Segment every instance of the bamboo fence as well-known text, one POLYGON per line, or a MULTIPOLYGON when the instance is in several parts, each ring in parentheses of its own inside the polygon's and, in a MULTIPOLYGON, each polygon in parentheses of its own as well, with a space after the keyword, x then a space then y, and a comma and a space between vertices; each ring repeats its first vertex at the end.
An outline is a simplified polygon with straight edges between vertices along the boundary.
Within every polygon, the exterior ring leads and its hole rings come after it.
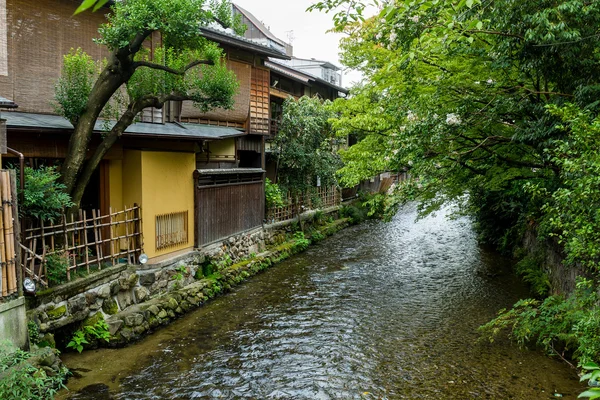
POLYGON ((338 187, 332 186, 330 187, 321 187, 317 188, 316 193, 312 194, 307 193, 299 197, 295 202, 288 193, 287 199, 284 206, 268 209, 266 214, 268 223, 278 222, 293 219, 303 212, 312 209, 322 208, 334 206, 341 204, 341 193, 338 187))
POLYGON ((21 265, 25 275, 47 286, 49 285, 48 264, 49 260, 54 260, 58 257, 63 260, 66 274, 66 280, 70 281, 78 273, 83 272, 87 273, 124 262, 134 264, 142 250, 140 207, 136 205, 114 213, 110 207, 108 215, 101 215, 98 210, 87 211, 81 210, 77 216, 73 215, 69 220, 64 214, 57 224, 46 224, 42 222, 37 226, 24 229, 23 234, 21 265))
POLYGON ((0 172, 0 198, 1 202, 0 211, 0 257, 2 270, 0 279, 1 297, 6 297, 18 292, 19 288, 18 282, 19 280, 17 268, 17 258, 15 249, 17 245, 15 232, 18 221, 13 217, 16 216, 16 186, 14 175, 11 182, 11 174, 7 169, 0 172))

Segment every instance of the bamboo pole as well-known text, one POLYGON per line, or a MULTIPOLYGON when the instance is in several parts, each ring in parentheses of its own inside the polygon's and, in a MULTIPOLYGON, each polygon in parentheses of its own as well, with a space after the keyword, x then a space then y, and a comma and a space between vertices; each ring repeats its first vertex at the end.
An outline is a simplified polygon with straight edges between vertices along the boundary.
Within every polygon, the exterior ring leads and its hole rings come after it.
MULTIPOLYGON (((43 220, 40 220, 41 228, 41 236, 42 246, 43 252, 42 257, 45 261, 45 253, 46 247, 45 245, 46 241, 44 236, 45 230, 45 228, 43 220)), ((47 276, 47 263, 43 260, 40 264, 39 276, 47 276)), ((31 272, 35 275, 35 270, 31 272)), ((31 249, 34 250, 35 252, 35 249, 31 249)))
POLYGON ((73 228, 71 236, 72 250, 71 255, 73 264, 71 269, 76 273, 77 273, 77 259, 78 253, 77 255, 78 247, 76 242, 76 238, 78 233, 78 225, 77 227, 78 222, 76 218, 75 219, 75 215, 71 214, 71 218, 70 219, 73 223, 73 228))
POLYGON ((141 225, 140 208, 138 204, 134 202, 134 216, 135 220, 134 224, 134 228, 136 235, 135 239, 135 243, 136 251, 138 251, 135 256, 137 256, 141 255, 143 246, 142 239, 141 225))
MULTIPOLYGON (((130 244, 129 229, 128 214, 130 214, 126 211, 125 216, 125 223, 126 243, 126 255, 128 264, 131 264, 130 259, 130 244)), ((125 206, 125 208, 127 211, 127 206, 125 206)))
POLYGON ((16 266, 14 263, 14 237, 12 208, 7 206, 10 202, 11 197, 10 192, 10 180, 8 171, 2 171, 2 190, 3 206, 4 228, 6 258, 8 281, 8 291, 10 295, 17 290, 16 273, 16 266))
POLYGON ((18 215, 18 207, 17 184, 16 173, 13 171, 9 171, 10 177, 10 186, 13 199, 12 200, 12 207, 14 231, 15 232, 14 237, 15 259, 15 263, 17 275, 18 296, 23 296, 23 279, 24 271, 22 267, 21 257, 22 253, 20 246, 21 240, 23 236, 21 234, 22 222, 18 215))
POLYGON ((99 245, 98 240, 98 232, 96 216, 96 210, 92 208, 92 217, 94 229, 95 246, 96 250, 96 259, 99 270, 101 269, 100 260, 100 256, 101 254, 99 245))
POLYGON ((2 266, 2 274, 0 282, 2 291, 2 296, 8 296, 8 262, 6 250, 5 246, 5 242, 3 216, 3 210, 5 206, 3 199, 0 191, 0 211, 2 214, 0 217, 0 259, 2 266))
MULTIPOLYGON (((68 237, 66 221, 67 217, 64 214, 62 220, 62 225, 64 237, 64 251, 68 253, 68 242, 69 244, 68 237)), ((67 268, 67 281, 70 281, 70 269, 68 265, 67 268)))
POLYGON ((110 248, 111 262, 114 267, 115 265, 115 245, 113 237, 113 228, 114 230, 113 223, 113 218, 112 207, 109 207, 109 224, 110 224, 109 228, 110 248))
MULTIPOLYGON (((30 268, 30 275, 34 275, 35 267, 35 251, 37 242, 37 238, 34 238, 32 244, 33 242, 33 245, 30 250, 32 251, 31 263, 30 268)), ((47 275, 44 275, 44 277, 46 285, 48 285, 48 282, 47 275)))
POLYGON ((86 269, 88 274, 90 273, 89 262, 88 246, 87 233, 87 221, 86 214, 85 210, 80 210, 80 218, 82 219, 83 223, 83 237, 85 257, 85 261, 86 269))

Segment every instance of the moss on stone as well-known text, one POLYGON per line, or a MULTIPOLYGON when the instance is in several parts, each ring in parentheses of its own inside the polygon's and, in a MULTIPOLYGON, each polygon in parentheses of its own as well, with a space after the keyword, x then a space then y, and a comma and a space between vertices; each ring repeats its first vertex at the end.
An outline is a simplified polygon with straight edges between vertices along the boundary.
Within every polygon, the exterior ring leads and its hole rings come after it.
POLYGON ((47 315, 50 320, 56 320, 62 317, 66 314, 67 310, 66 304, 59 307, 52 309, 47 309, 46 312, 47 315))
POLYGON ((109 315, 113 315, 117 313, 119 311, 117 302, 112 298, 108 297, 110 298, 105 299, 102 306, 102 310, 107 314, 109 315))
POLYGON ((104 316, 101 312, 97 312, 97 313, 87 318, 82 322, 82 326, 92 326, 96 325, 99 321, 104 320, 104 316))

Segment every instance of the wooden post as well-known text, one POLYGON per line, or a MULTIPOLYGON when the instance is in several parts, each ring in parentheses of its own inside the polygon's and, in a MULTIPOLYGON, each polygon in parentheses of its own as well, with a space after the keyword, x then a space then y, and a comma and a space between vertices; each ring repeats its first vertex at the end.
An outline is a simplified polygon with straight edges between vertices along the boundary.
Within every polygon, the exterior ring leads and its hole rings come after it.
POLYGON ((85 257, 84 255, 85 260, 86 270, 88 274, 90 273, 89 262, 88 246, 87 231, 87 216, 85 210, 80 210, 80 218, 82 219, 83 225, 83 238, 85 257))
MULTIPOLYGON (((47 264, 45 261, 45 254, 46 250, 45 245, 45 239, 44 235, 45 233, 45 228, 43 220, 40 220, 41 230, 42 251, 42 259, 43 259, 40 263, 40 269, 38 275, 39 276, 47 276, 47 264)), ((35 275, 35 270, 31 272, 35 275)), ((33 251, 35 252, 36 249, 34 247, 33 251)))
POLYGON ((143 251, 142 234, 141 227, 141 223, 140 208, 138 204, 134 203, 135 210, 134 211, 134 219, 135 217, 134 229, 137 236, 135 238, 135 245, 137 251, 138 249, 139 253, 140 254, 136 254, 136 257, 140 255, 143 251))
MULTIPOLYGON (((35 251, 37 243, 37 238, 34 238, 32 242, 32 246, 30 250, 32 250, 31 260, 30 269, 30 275, 34 275, 35 263, 35 251)), ((45 280, 46 285, 48 285, 48 282, 47 275, 42 276, 45 280)), ((41 275, 40 278, 42 278, 41 275)))
POLYGON ((98 231, 96 214, 96 210, 92 209, 92 215, 94 230, 95 245, 96 251, 96 259, 99 270, 101 269, 101 260, 100 262, 101 252, 100 247, 98 241, 98 231))
POLYGON ((110 246, 110 250, 111 262, 114 267, 115 265, 115 248, 113 232, 113 218, 112 207, 109 207, 109 232, 110 246))
MULTIPOLYGON (((68 252, 68 242, 69 244, 68 238, 66 222, 66 215, 62 215, 62 224, 64 239, 64 243, 63 250, 64 252, 68 252)), ((67 281, 70 281, 70 269, 68 265, 67 268, 67 281)))
POLYGON ((128 216, 129 212, 127 208, 127 206, 125 206, 124 221, 125 219, 125 229, 126 235, 125 233, 126 241, 127 245, 126 250, 127 263, 131 265, 130 258, 130 244, 129 227, 128 216))

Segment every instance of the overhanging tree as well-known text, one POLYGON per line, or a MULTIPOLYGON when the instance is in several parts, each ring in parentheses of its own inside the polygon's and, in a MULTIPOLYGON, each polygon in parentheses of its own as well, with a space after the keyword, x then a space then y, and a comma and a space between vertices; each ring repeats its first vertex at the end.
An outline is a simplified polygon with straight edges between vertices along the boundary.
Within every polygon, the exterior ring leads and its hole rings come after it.
POLYGON ((320 98, 303 96, 297 100, 290 98, 284 102, 282 119, 279 131, 275 139, 275 143, 277 150, 277 183, 284 187, 294 197, 304 194, 310 194, 315 189, 318 178, 323 186, 328 186, 336 184, 335 172, 341 165, 339 158, 334 150, 334 138, 329 121, 333 115, 328 106, 329 102, 323 102, 320 98))
POLYGON ((69 142, 67 155, 61 169, 62 180, 74 203, 78 206, 89 180, 102 158, 143 109, 150 107, 161 109, 166 102, 190 100, 200 109, 206 111, 214 107, 231 108, 238 85, 235 75, 225 67, 222 52, 217 45, 200 36, 199 27, 215 23, 241 31, 245 28, 231 14, 231 6, 227 0, 216 0, 209 2, 205 0, 129 0, 114 2, 104 24, 99 29, 100 36, 96 42, 107 47, 111 55, 102 63, 96 63, 82 51, 75 50, 65 57, 62 76, 57 84, 56 97, 59 112, 73 124, 74 130, 69 142), (104 124, 109 128, 100 144, 90 158, 86 159, 87 151, 96 123, 101 116, 114 117, 116 122, 104 124), (144 47, 144 43, 154 32, 161 32, 162 47, 154 51, 152 55, 144 47))
POLYGON ((340 117, 333 127, 342 134, 360 134, 363 140, 343 155, 345 164, 343 180, 350 183, 380 170, 408 167, 420 180, 408 188, 423 201, 423 211, 433 210, 446 202, 458 202, 480 217, 481 226, 495 229, 487 236, 501 243, 508 228, 515 226, 518 218, 528 218, 539 210, 539 203, 527 190, 527 182, 553 190, 560 184, 561 164, 556 162, 553 151, 568 133, 557 128, 560 119, 547 112, 547 107, 571 102, 588 110, 593 116, 598 114, 600 37, 597 26, 600 21, 600 3, 581 0, 525 2, 506 0, 487 2, 475 0, 409 0, 382 2, 379 14, 366 20, 361 14, 367 2, 348 0, 327 0, 316 3, 313 9, 338 10, 335 18, 337 29, 348 34, 343 44, 342 61, 348 66, 361 70, 367 78, 363 86, 354 90, 350 99, 337 107, 340 117))

